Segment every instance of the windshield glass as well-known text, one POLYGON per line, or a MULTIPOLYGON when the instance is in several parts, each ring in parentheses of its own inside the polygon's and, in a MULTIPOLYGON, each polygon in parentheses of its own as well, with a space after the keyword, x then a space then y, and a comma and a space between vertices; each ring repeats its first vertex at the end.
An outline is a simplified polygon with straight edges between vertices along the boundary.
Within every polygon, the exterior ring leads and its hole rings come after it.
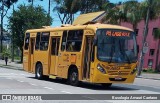
POLYGON ((97 56, 100 61, 105 61, 111 63, 111 62, 120 63, 126 62, 130 63, 138 61, 137 60, 136 38, 133 32, 129 31, 121 30, 103 29, 99 29, 96 34, 97 38, 97 48, 98 46, 97 52, 97 56))

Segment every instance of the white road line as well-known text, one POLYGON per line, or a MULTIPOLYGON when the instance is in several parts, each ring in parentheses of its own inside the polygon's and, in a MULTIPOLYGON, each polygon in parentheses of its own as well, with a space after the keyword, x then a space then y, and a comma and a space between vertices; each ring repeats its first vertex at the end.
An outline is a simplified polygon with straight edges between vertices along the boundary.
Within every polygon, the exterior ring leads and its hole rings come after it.
POLYGON ((13 80, 12 78, 8 78, 6 79, 13 80))
POLYGON ((19 74, 25 76, 29 76, 31 75, 23 74, 19 74))
POLYGON ((24 78, 26 77, 22 77, 12 76, 1 76, 0 74, 0 77, 11 78, 24 78))
POLYGON ((55 90, 53 88, 47 87, 43 87, 46 89, 55 90))
POLYGON ((23 82, 25 81, 16 80, 19 82, 23 82))
POLYGON ((36 84, 30 83, 29 82, 30 85, 37 86, 36 84))
POLYGON ((71 92, 65 91, 61 91, 61 92, 69 94, 73 94, 71 92))

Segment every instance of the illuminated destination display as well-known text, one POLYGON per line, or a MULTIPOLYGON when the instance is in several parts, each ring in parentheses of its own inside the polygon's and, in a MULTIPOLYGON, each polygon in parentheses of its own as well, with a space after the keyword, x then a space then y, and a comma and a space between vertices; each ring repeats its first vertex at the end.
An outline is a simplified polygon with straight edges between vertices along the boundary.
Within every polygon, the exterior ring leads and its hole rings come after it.
POLYGON ((109 36, 122 37, 120 36, 126 37, 130 37, 130 33, 132 32, 126 31, 116 31, 108 30, 107 32, 106 30, 106 35, 109 36))

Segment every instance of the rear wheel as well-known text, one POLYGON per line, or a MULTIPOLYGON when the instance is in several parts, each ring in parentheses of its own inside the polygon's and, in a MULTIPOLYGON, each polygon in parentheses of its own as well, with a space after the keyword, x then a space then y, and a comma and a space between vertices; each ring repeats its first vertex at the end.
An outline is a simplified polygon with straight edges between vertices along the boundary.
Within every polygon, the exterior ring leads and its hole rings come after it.
POLYGON ((70 85, 77 86, 79 83, 78 75, 78 71, 74 69, 70 71, 69 74, 68 81, 70 85))
POLYGON ((103 83, 101 84, 103 88, 107 88, 111 87, 112 83, 103 83))
POLYGON ((35 77, 38 79, 43 79, 43 68, 41 64, 40 63, 36 65, 35 77))

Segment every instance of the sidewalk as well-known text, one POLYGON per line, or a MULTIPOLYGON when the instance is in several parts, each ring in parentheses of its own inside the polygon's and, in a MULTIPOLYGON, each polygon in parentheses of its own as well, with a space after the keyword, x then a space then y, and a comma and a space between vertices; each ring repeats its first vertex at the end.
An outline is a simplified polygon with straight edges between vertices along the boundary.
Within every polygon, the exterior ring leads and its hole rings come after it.
POLYGON ((0 67, 2 67, 10 69, 23 70, 23 66, 22 63, 18 63, 18 61, 16 59, 15 62, 11 62, 11 60, 9 59, 6 67, 5 60, 0 60, 0 67))
POLYGON ((139 77, 136 78, 140 78, 149 79, 160 80, 160 74, 148 73, 141 73, 143 74, 139 77))
MULTIPOLYGON (((13 62, 12 63, 10 59, 7 66, 5 65, 5 61, 4 60, 0 60, 0 67, 2 67, 10 69, 23 70, 23 65, 19 63, 18 62, 18 61, 13 62)), ((160 74, 146 73, 141 73, 143 74, 139 77, 136 78, 152 79, 155 80, 160 80, 160 74)))

